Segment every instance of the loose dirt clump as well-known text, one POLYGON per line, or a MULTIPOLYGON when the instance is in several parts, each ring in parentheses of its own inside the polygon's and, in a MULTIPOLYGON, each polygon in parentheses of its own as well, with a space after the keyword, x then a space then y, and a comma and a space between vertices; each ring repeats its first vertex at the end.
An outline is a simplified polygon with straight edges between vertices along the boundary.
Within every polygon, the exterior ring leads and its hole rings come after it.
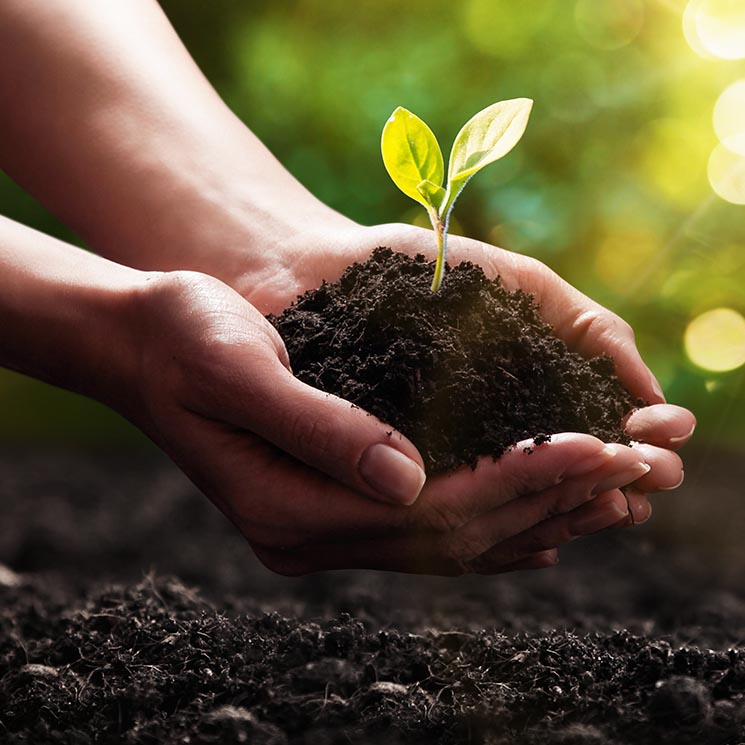
POLYGON ((542 319, 532 296, 522 291, 508 292, 498 279, 489 281, 480 267, 467 262, 448 268, 441 289, 434 294, 430 289, 433 266, 421 256, 413 258, 379 247, 367 262, 350 266, 339 281, 305 293, 281 315, 270 318, 284 339, 295 375, 310 385, 346 399, 401 431, 418 446, 429 472, 445 470, 467 463, 474 466, 479 456, 498 456, 522 439, 537 438, 537 444, 558 432, 584 432, 606 441, 629 443, 621 428, 621 418, 642 401, 635 401, 615 376, 613 361, 607 357, 585 358, 570 351, 542 319))

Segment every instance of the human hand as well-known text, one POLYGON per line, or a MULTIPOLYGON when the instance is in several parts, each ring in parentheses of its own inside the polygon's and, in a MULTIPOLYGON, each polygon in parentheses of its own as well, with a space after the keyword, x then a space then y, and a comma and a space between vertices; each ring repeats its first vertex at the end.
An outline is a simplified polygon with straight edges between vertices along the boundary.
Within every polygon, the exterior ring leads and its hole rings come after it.
POLYGON ((190 271, 153 275, 136 312, 139 347, 138 393, 127 412, 241 530, 261 560, 274 571, 294 575, 324 569, 360 567, 447 574, 469 571, 494 572, 548 566, 556 562, 555 546, 618 522, 628 514, 626 500, 618 489, 648 470, 637 451, 618 445, 608 446, 588 435, 562 434, 526 455, 519 446, 495 462, 486 458, 474 472, 468 467, 430 478, 413 505, 407 506, 421 486, 421 460, 414 446, 383 423, 341 400, 305 385, 291 374, 283 344, 273 328, 251 304, 217 279, 190 271), (393 467, 387 473, 384 453, 393 449, 393 467))
MULTIPOLYGON (((627 522, 644 522, 652 512, 645 493, 676 488, 683 480, 682 463, 674 451, 689 439, 695 426, 694 415, 680 407, 666 404, 656 379, 642 360, 634 343, 633 330, 620 318, 577 291, 538 261, 466 238, 452 237, 449 255, 450 263, 468 259, 482 266, 489 276, 501 275, 504 283, 510 289, 521 288, 536 296, 545 318, 572 349, 588 356, 606 354, 614 358, 618 375, 634 395, 652 404, 631 414, 625 424, 627 433, 635 442, 634 447, 653 468, 626 491, 631 511, 627 522)), ((430 231, 397 224, 363 228, 349 223, 341 231, 336 223, 327 235, 319 238, 306 238, 304 249, 291 260, 284 259, 284 266, 293 266, 292 273, 284 273, 282 283, 256 282, 248 271, 236 285, 245 295, 260 306, 276 311, 286 306, 297 293, 320 283, 321 278, 334 280, 351 261, 362 260, 378 245, 387 245, 410 254, 422 253, 433 258, 434 248, 430 231)), ((291 256, 295 249, 290 242, 284 250, 291 256)))
MULTIPOLYGON (((183 49, 157 3, 119 3, 114 24, 109 6, 92 13, 90 3, 57 0, 53 3, 9 3, 0 26, 9 41, 0 91, 11 91, 16 104, 3 119, 0 155, 3 168, 102 254, 130 267, 161 270, 192 269, 216 275, 238 290, 262 312, 281 309, 299 293, 339 274, 350 261, 364 258, 376 245, 387 244, 400 251, 431 253, 429 232, 398 226, 359 229, 311 197, 224 105, 183 49), (62 116, 75 126, 63 128, 48 125, 62 116), (44 159, 27 142, 43 143, 44 159), (168 75, 152 76, 153 69, 168 70, 168 75), (37 116, 39 104, 51 115, 37 116), (18 87, 18 70, 26 84, 18 87)), ((265 408, 258 423, 240 405, 239 393, 258 393, 274 404, 292 389, 288 377, 263 379, 252 372, 276 371, 282 350, 272 346, 274 357, 245 358, 244 349, 270 349, 268 327, 258 314, 215 290, 226 305, 213 306, 183 289, 192 282, 178 274, 149 283, 159 289, 147 295, 173 300, 143 324, 142 351, 159 364, 142 370, 141 397, 119 407, 148 431, 218 502, 226 492, 226 510, 241 499, 219 482, 230 469, 221 467, 222 448, 241 453, 232 472, 240 474, 244 454, 259 453, 251 462, 306 463, 313 473, 332 473, 335 483, 348 483, 360 440, 340 441, 335 417, 346 404, 328 401, 332 429, 309 428, 311 441, 326 443, 325 449, 301 444, 311 415, 298 420, 294 451, 286 442, 292 396, 278 410, 286 416, 275 420, 265 408), (250 437, 267 447, 243 452, 250 437), (236 422, 226 413, 234 407, 246 415, 236 422), (171 329, 162 338, 154 329, 163 322, 171 329), (236 395, 235 401, 219 399, 220 389, 236 395), (164 387, 160 375, 182 388, 164 387), (240 388, 248 376, 255 387, 240 388)), ((579 300, 569 310, 557 307, 572 294, 534 266, 510 264, 523 259, 453 237, 450 261, 468 257, 537 295, 549 320, 579 351, 615 353, 621 375, 632 390, 650 386, 635 379, 645 369, 630 353, 628 332, 579 300)), ((465 474, 460 506, 452 503, 443 514, 478 515, 468 505, 484 479, 491 499, 485 509, 498 513, 502 500, 543 494, 548 481, 568 472, 539 466, 546 453, 567 465, 584 452, 578 443, 557 438, 530 461, 540 484, 517 480, 512 456, 465 474)), ((652 407, 630 418, 629 431, 642 431, 651 447, 664 450, 687 439, 691 415, 673 409, 652 407)), ((679 464, 667 454, 652 450, 653 468, 637 486, 661 488, 680 474, 679 464)), ((552 534, 554 521, 531 528, 533 550, 558 543, 569 532, 552 534)), ((274 468, 284 474, 266 493, 291 493, 283 466, 274 468)), ((295 524, 277 506, 275 525, 281 534, 295 524)), ((426 508, 425 494, 436 494, 433 478, 410 515, 426 508)), ((597 497, 590 504, 602 512, 603 499, 620 500, 620 492, 597 497)), ((355 470, 352 489, 373 499, 355 470)), ((544 516, 555 510, 550 496, 538 498, 544 516)), ((621 474, 628 453, 624 450, 610 460, 621 474)), ((369 433, 370 420, 360 413, 355 423, 369 433)), ((649 508, 630 499, 635 518, 649 508)), ((262 517, 271 524, 274 516, 271 498, 262 517)), ((127 398, 130 389, 115 385, 112 395, 127 398)), ((317 406, 321 394, 302 393, 317 406)), ((357 433, 345 415, 344 426, 357 433)), ((410 447, 400 439, 397 449, 410 447)))

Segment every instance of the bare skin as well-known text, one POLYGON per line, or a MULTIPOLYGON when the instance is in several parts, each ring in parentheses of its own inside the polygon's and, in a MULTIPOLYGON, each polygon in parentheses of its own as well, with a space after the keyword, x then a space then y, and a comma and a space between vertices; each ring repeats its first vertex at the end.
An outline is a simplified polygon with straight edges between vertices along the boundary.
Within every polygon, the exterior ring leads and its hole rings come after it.
POLYGON ((284 345, 261 314, 285 307, 299 292, 340 275, 346 264, 363 258, 379 245, 432 255, 432 233, 404 225, 358 226, 321 203, 296 181, 225 105, 199 71, 153 0, 6 0, 0 7, 0 166, 79 233, 107 262, 6 222, 0 232, 1 288, 13 280, 12 304, 0 300, 0 312, 25 323, 29 331, 14 340, 3 323, 2 363, 105 400, 147 432, 236 524, 268 567, 286 574, 352 566, 448 574, 539 568, 556 563, 556 547, 578 536, 649 518, 648 492, 676 487, 682 479, 682 464, 674 451, 690 438, 695 421, 689 411, 665 403, 660 388, 636 350, 631 329, 622 320, 578 292, 537 261, 461 237, 451 239, 450 261, 473 260, 511 286, 534 292, 556 333, 582 354, 610 354, 630 391, 655 405, 631 415, 626 431, 647 443, 642 447, 607 446, 590 436, 564 433, 528 457, 518 448, 497 461, 423 480, 420 456, 412 444, 377 420, 297 381, 289 372, 284 345), (73 325, 65 329, 63 313, 52 344, 46 323, 22 315, 34 303, 47 308, 41 318, 56 318, 63 295, 66 308, 81 302, 77 323, 91 311, 112 327, 90 351, 73 325), (133 353, 114 355, 121 362, 101 379, 101 353, 108 362, 112 347, 133 353), (92 296, 109 310, 88 310, 92 296), (617 488, 632 484, 625 497, 617 488), (60 347, 69 350, 61 364, 60 347))

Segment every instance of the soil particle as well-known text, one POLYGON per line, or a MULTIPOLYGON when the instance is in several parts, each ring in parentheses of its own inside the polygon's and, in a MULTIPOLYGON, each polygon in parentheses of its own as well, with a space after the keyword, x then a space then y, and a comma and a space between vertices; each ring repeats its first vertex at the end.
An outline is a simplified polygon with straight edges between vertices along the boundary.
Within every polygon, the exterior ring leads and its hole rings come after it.
POLYGON ((697 680, 686 676, 674 676, 665 680, 658 681, 648 703, 648 710, 651 721, 656 725, 666 730, 673 724, 683 728, 703 725, 710 719, 711 711, 710 695, 708 689, 697 680))
POLYGON ((281 729, 269 723, 261 722, 248 710, 240 706, 224 705, 206 714, 198 724, 198 742, 207 743, 250 743, 254 745, 286 745, 287 739, 281 729))
POLYGON ((629 443, 619 425, 623 416, 642 401, 635 401, 615 376, 610 357, 584 358, 568 349, 541 318, 532 296, 521 291, 508 292, 498 279, 490 281, 479 267, 467 262, 447 268, 442 288, 434 294, 430 289, 433 266, 421 256, 413 258, 378 247, 368 261, 350 266, 339 281, 305 293, 284 313, 270 318, 285 341, 295 375, 310 385, 343 398, 394 426, 418 446, 429 473, 476 462, 479 456, 497 457, 519 441, 534 438, 537 445, 549 439, 547 434, 570 431, 592 434, 605 441, 629 443))

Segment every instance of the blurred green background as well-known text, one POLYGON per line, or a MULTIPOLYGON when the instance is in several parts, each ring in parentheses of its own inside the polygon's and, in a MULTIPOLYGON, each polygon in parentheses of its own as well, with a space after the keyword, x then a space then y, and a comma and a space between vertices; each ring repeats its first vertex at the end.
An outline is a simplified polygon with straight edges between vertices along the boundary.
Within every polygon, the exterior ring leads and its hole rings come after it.
MULTIPOLYGON (((386 119, 397 104, 406 106, 428 122, 446 148, 467 118, 495 100, 527 95, 536 101, 523 141, 507 158, 480 174, 457 205, 455 230, 540 258, 577 287, 625 317, 637 330, 639 347, 663 385, 670 401, 693 408, 708 442, 745 445, 745 176, 745 2, 738 0, 537 0, 525 4, 504 0, 384 0, 352 4, 338 0, 162 0, 162 4, 191 53, 225 100, 309 189, 342 212, 363 223, 426 220, 425 215, 391 184, 380 159, 379 134, 386 119)), ((125 422, 96 404, 5 371, 0 371, 0 438, 11 441, 143 444, 144 440, 125 422)), ((0 210, 11 218, 69 240, 76 238, 0 173, 0 210)))

